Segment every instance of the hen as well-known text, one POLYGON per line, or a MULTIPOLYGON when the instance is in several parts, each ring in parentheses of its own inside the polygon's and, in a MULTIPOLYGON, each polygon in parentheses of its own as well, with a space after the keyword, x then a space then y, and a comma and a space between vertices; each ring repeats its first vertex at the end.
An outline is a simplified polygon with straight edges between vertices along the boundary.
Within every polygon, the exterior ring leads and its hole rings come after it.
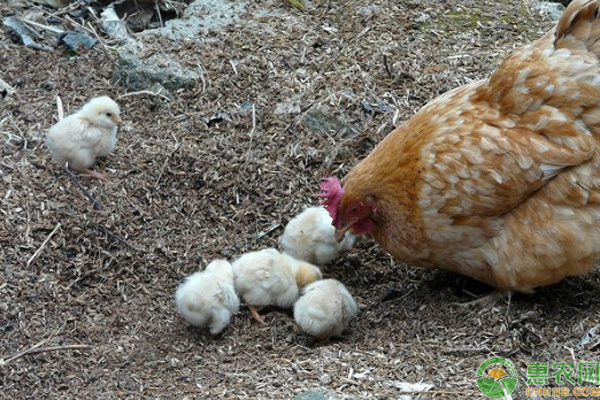
POLYGON ((95 162, 97 157, 108 155, 116 146, 118 125, 121 121, 119 106, 115 101, 105 95, 90 100, 77 112, 61 120, 51 127, 46 136, 46 144, 54 160, 63 166, 67 163, 70 168, 102 180, 108 180, 105 175, 89 169, 95 162))
POLYGON ((575 0, 567 8, 555 28, 538 40, 519 49, 500 64, 490 78, 460 87, 437 98, 392 132, 340 182, 334 177, 321 182, 321 196, 332 217, 338 239, 350 230, 358 234, 369 233, 386 250, 403 262, 424 267, 437 267, 466 275, 501 289, 530 292, 536 287, 554 283, 565 277, 591 272, 600 255, 600 155, 598 145, 600 138, 600 38, 599 1, 575 0))

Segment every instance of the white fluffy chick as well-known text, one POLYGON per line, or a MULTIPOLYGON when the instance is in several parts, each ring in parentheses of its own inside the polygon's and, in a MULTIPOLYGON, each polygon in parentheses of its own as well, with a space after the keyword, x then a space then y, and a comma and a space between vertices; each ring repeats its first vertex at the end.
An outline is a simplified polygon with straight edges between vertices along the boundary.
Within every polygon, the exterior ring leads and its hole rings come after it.
POLYGON ((230 322, 231 316, 238 312, 240 301, 234 289, 234 280, 232 264, 225 260, 215 260, 210 263, 204 271, 197 272, 186 278, 178 287, 175 298, 178 311, 182 314, 186 321, 195 327, 204 328, 208 327, 211 335, 218 335, 230 322))
POLYGON ((342 333, 346 328, 349 322, 358 312, 358 305, 344 285, 340 282, 334 279, 325 279, 310 284, 303 288, 301 296, 294 306, 294 319, 301 330, 315 337, 320 341, 326 340, 332 337, 340 337, 342 333))
POLYGON ((332 218, 324 207, 310 207, 289 221, 279 241, 285 253, 289 254, 295 258, 319 265, 325 264, 335 259, 343 252, 351 249, 355 242, 356 238, 353 234, 346 234, 344 239, 339 243, 335 237, 335 228, 332 224, 332 218))
POLYGON ((264 323, 264 319, 257 313, 256 307, 272 305, 283 308, 291 308, 299 296, 301 287, 322 278, 321 270, 312 264, 296 259, 273 248, 247 253, 233 262, 235 288, 250 310, 253 317, 259 322, 264 323))
POLYGON ((70 168, 104 181, 108 179, 105 175, 89 169, 95 162, 97 157, 108 155, 116 146, 118 125, 121 121, 119 105, 109 97, 103 96, 92 99, 74 114, 70 115, 59 121, 48 130, 45 142, 54 160, 62 166, 67 163, 70 168))

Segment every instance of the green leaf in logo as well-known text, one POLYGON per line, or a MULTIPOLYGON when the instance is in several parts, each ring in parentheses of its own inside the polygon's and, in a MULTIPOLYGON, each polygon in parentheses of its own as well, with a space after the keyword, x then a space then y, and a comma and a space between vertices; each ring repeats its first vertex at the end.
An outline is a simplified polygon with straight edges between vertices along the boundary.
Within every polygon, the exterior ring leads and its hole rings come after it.
POLYGON ((477 384, 482 392, 482 393, 491 398, 501 399, 505 397, 505 393, 501 385, 492 378, 477 378, 477 384))
POLYGON ((514 390, 518 382, 518 378, 506 377, 505 378, 501 378, 499 381, 501 385, 505 388, 507 394, 511 394, 514 390))

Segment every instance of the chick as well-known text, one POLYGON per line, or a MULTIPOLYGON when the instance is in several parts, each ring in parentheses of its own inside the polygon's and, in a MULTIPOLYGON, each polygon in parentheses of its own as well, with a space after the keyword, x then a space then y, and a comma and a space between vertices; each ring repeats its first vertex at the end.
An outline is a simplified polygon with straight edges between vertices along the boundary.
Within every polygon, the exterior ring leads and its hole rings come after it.
POLYGON ((358 312, 358 306, 349 292, 342 283, 334 279, 326 279, 318 281, 312 283, 303 288, 301 296, 294 306, 294 319, 301 330, 315 337, 320 341, 326 340, 332 337, 339 337, 345 329, 350 321, 358 312))
POLYGON ((325 264, 337 258, 341 252, 351 249, 355 242, 356 238, 354 235, 346 235, 342 241, 338 242, 335 237, 335 228, 332 224, 332 219, 327 210, 323 207, 310 207, 289 221, 279 241, 285 253, 289 254, 294 257, 311 263, 320 265, 325 264))
POLYGON ((264 324, 264 319, 260 316, 255 307, 271 305, 290 309, 299 296, 300 288, 323 277, 319 268, 306 262, 295 259, 272 248, 262 250, 245 254, 233 262, 235 288, 240 297, 244 299, 254 318, 264 324))
POLYGON ((186 278, 179 286, 176 292, 176 302, 177 308, 187 322, 194 326, 202 328, 208 327, 211 335, 218 335, 230 322, 231 316, 236 313, 240 305, 240 301, 234 289, 233 267, 227 260, 215 260, 208 265, 204 271, 197 272, 186 278))
POLYGON ((67 163, 70 168, 104 181, 108 180, 107 176, 89 169, 95 162, 97 157, 109 154, 115 147, 117 139, 117 132, 118 124, 121 123, 119 105, 108 96, 101 96, 90 100, 77 112, 59 121, 51 127, 46 136, 45 142, 54 160, 62 166, 67 163))

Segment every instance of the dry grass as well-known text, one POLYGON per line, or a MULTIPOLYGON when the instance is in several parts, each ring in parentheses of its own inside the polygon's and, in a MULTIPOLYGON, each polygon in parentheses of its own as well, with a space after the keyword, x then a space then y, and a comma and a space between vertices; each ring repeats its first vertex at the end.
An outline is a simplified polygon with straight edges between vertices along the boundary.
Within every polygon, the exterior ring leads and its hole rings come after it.
MULTIPOLYGON (((178 57, 185 66, 202 70, 203 79, 194 90, 174 93, 175 101, 144 93, 132 95, 109 81, 116 62, 113 52, 103 46, 74 55, 61 48, 46 54, 17 45, 5 28, 0 29, 0 76, 19 93, 0 102, 0 391, 1 398, 212 398, 285 399, 310 388, 320 388, 342 399, 397 399, 399 382, 430 382, 435 388, 417 398, 455 399, 481 396, 473 380, 477 366, 492 354, 509 357, 522 372, 533 361, 599 360, 598 347, 577 347, 580 338, 600 321, 599 274, 568 280, 529 296, 519 296, 491 307, 460 307, 452 303, 471 300, 465 291, 486 292, 478 283, 439 271, 425 271, 397 263, 373 244, 363 244, 354 252, 324 268, 325 273, 344 282, 360 302, 361 311, 344 340, 320 347, 295 329, 292 318, 282 313, 269 313, 266 326, 253 322, 244 308, 219 340, 188 327, 173 308, 173 295, 179 280, 217 257, 232 257, 249 250, 276 245, 283 224, 309 204, 315 204, 318 179, 331 174, 342 175, 395 126, 441 92, 489 74, 509 50, 542 34, 551 24, 539 16, 516 12, 524 7, 521 1, 313 1, 309 12, 301 12, 277 0, 247 3, 247 15, 223 31, 180 43, 156 41, 154 49, 178 57), (115 175, 107 184, 83 178, 83 185, 103 206, 98 211, 65 174, 51 162, 43 144, 44 133, 56 119, 55 97, 60 95, 67 114, 98 93, 119 98, 125 121, 116 152, 97 167, 115 175), (305 116, 316 109, 338 116, 360 133, 310 130, 305 116), (379 302, 388 286, 401 286, 404 296, 390 302, 379 302), (368 113, 360 102, 389 105, 389 111, 368 113), (482 18, 464 17, 482 12, 482 18)), ((3 16, 12 12, 1 4, 3 16)))

